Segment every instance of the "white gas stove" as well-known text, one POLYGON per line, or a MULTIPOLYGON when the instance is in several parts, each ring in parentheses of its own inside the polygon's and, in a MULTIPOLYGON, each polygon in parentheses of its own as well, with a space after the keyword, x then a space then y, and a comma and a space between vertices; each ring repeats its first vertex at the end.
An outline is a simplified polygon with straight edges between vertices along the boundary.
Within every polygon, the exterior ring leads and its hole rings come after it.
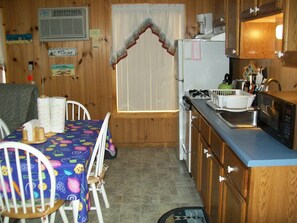
POLYGON ((208 90, 199 90, 193 89, 188 91, 184 94, 190 99, 210 99, 208 90))

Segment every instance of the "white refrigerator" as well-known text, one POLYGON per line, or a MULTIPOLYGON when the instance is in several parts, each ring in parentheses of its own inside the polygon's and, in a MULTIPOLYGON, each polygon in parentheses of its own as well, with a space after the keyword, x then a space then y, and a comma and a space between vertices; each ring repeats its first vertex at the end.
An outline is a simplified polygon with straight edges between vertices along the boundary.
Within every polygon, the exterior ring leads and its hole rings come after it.
POLYGON ((191 111, 187 110, 183 104, 183 97, 189 90, 198 89, 196 90, 204 89, 202 90, 211 89, 217 89, 219 84, 223 81, 225 74, 229 72, 229 58, 225 56, 225 41, 214 41, 198 39, 185 39, 181 40, 177 40, 176 43, 177 51, 175 55, 175 76, 178 86, 178 91, 177 98, 179 106, 179 143, 178 154, 180 160, 185 160, 190 173, 191 166, 191 162, 190 158, 191 154, 191 111))

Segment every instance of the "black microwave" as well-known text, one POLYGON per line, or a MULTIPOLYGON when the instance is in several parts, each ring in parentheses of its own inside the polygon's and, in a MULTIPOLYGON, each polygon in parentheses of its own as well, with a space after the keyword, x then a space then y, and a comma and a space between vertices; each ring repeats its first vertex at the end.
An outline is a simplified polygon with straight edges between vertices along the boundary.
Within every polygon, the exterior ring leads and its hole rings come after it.
POLYGON ((264 92, 258 92, 258 105, 259 109, 258 116, 258 126, 270 135, 279 141, 286 146, 291 149, 297 150, 297 136, 296 119, 297 91, 268 91, 264 92))

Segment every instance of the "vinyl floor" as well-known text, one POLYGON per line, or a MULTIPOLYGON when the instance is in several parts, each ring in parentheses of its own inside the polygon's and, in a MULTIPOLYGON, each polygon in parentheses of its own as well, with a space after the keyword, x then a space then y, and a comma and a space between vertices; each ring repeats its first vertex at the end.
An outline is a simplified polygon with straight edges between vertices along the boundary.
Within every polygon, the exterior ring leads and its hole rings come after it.
MULTIPOLYGON (((193 180, 190 176, 183 161, 178 160, 175 148, 124 148, 118 150, 117 158, 112 160, 106 160, 105 162, 109 167, 107 173, 105 186, 110 205, 110 208, 105 208, 102 197, 100 194, 102 211, 103 213, 104 223, 156 223, 163 213, 174 208, 185 206, 202 206, 200 198, 196 190, 193 180)), ((89 213, 89 223, 98 222, 96 212, 91 210, 89 213)), ((72 213, 67 211, 69 222, 73 222, 72 213)), ((60 214, 57 212, 56 222, 61 222, 60 214)), ((28 222, 41 222, 33 220, 28 222)), ((9 221, 13 223, 18 221, 9 221)))

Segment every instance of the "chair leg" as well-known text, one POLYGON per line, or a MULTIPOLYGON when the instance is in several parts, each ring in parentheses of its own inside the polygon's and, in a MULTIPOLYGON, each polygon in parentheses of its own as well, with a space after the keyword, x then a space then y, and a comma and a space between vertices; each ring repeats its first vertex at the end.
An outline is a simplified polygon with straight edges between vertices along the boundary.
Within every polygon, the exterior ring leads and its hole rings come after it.
POLYGON ((104 222, 101 209, 99 201, 99 199, 96 187, 96 185, 94 184, 89 185, 91 186, 91 188, 92 192, 95 205, 96 209, 97 216, 98 218, 98 222, 100 223, 104 223, 104 222))
POLYGON ((101 185, 100 191, 102 195, 105 205, 106 208, 109 208, 110 206, 107 196, 104 185, 101 185))
MULTIPOLYGON (((46 217, 41 218, 41 223, 49 223, 49 219, 48 216, 44 216, 46 217)), ((54 212, 53 214, 55 214, 54 212)))
POLYGON ((56 212, 53 212, 50 216, 50 223, 55 223, 55 220, 56 212))
POLYGON ((59 210, 61 216, 63 221, 63 223, 68 223, 68 219, 64 209, 64 205, 60 207, 59 210))
POLYGON ((9 217, 4 217, 4 223, 9 223, 9 217))
POLYGON ((72 202, 71 200, 72 209, 73 207, 72 211, 73 209, 73 219, 74 223, 77 223, 78 218, 79 204, 80 203, 79 200, 73 200, 72 202))

